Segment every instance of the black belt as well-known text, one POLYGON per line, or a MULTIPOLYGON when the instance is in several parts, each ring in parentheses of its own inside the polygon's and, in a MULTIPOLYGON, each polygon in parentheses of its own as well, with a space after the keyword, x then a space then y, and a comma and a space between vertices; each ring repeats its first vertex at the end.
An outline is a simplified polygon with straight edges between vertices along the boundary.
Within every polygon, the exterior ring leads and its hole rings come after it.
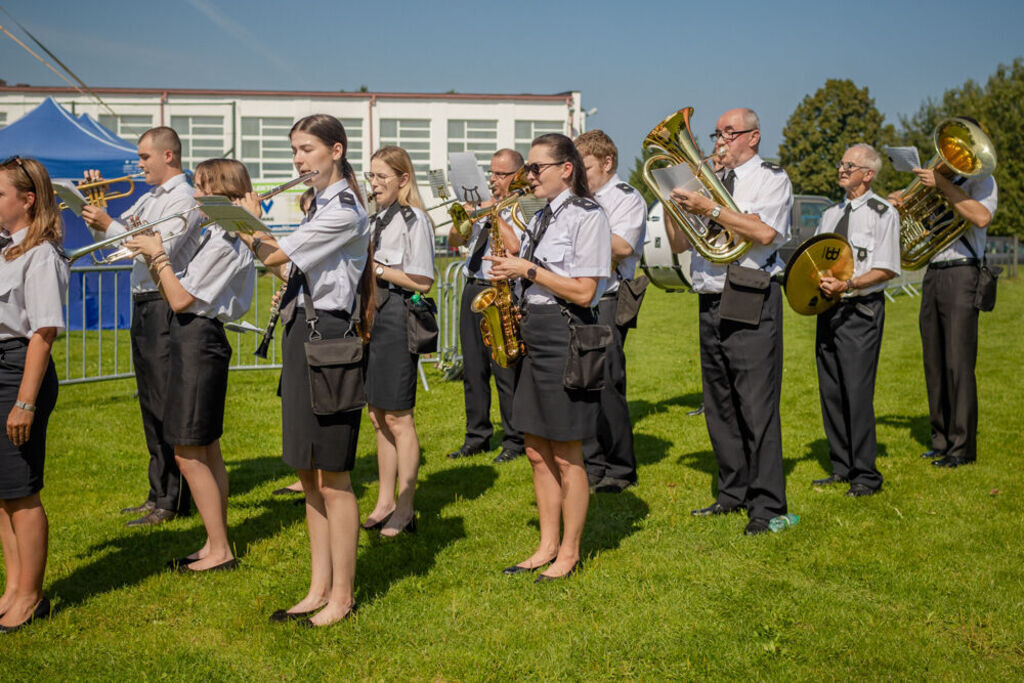
POLYGON ((840 304, 850 304, 855 305, 858 303, 870 303, 884 299, 884 295, 882 291, 878 291, 870 294, 850 297, 842 297, 839 301, 840 304))
POLYGON ((132 297, 134 303, 145 303, 159 300, 163 298, 159 291, 149 291, 147 292, 142 292, 133 294, 132 297))
POLYGON ((486 287, 492 286, 491 281, 483 278, 467 277, 467 283, 470 284, 486 287))
POLYGON ((378 278, 376 281, 376 285, 378 289, 385 289, 399 294, 405 297, 411 297, 413 293, 412 291, 406 289, 382 279, 378 278))
POLYGON ((929 270, 934 269, 936 270, 962 266, 978 266, 978 259, 974 258, 962 258, 956 259, 929 263, 928 268, 929 270))

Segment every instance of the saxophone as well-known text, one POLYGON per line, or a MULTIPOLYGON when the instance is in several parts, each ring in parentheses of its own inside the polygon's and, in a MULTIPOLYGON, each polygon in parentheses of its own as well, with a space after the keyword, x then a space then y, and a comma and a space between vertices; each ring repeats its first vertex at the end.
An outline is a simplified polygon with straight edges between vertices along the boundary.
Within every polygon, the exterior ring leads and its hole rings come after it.
MULTIPOLYGON (((491 349, 491 355, 496 364, 503 368, 508 368, 520 360, 526 353, 525 344, 521 338, 519 328, 522 315, 518 306, 513 300, 510 281, 506 279, 495 280, 493 286, 482 291, 471 301, 471 310, 482 315, 480 326, 484 344, 491 349)), ((506 209, 510 209, 513 222, 522 229, 526 229, 517 217, 518 203, 526 189, 517 187, 511 195, 493 208, 490 217, 491 254, 497 256, 504 256, 506 252, 500 232, 499 225, 501 212, 506 209)))

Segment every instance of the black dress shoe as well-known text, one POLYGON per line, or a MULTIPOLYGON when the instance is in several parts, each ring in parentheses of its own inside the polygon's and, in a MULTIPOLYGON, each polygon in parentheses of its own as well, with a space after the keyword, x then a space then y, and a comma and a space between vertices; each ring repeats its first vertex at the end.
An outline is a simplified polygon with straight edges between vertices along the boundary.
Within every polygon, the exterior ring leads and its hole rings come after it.
POLYGON ((203 570, 192 570, 189 565, 180 565, 175 569, 178 573, 189 574, 200 574, 212 572, 218 572, 234 570, 239 567, 239 563, 236 557, 222 563, 203 570))
POLYGON ((157 508, 155 502, 147 500, 143 504, 136 506, 123 508, 119 511, 122 514, 145 515, 157 508))
POLYGON ((484 453, 486 449, 479 447, 474 448, 464 445, 454 452, 448 453, 446 457, 449 459, 455 459, 472 456, 477 454, 484 453))
POLYGON ((166 564, 167 569, 175 571, 184 566, 186 566, 194 562, 198 561, 199 558, 193 558, 187 556, 170 560, 166 564))
POLYGON ((716 502, 707 507, 690 511, 692 516, 707 516, 728 514, 737 511, 740 507, 732 508, 726 508, 719 503, 716 502))
POLYGON ((10 634, 27 626, 35 621, 45 619, 49 617, 51 613, 51 604, 48 598, 44 596, 37 605, 28 619, 20 624, 12 626, 0 626, 0 634, 10 634))
POLYGON ((839 483, 844 483, 848 481, 847 478, 834 474, 833 474, 828 477, 820 479, 812 480, 812 486, 827 486, 839 483))
POLYGON ((503 570, 503 575, 512 576, 521 573, 527 573, 534 572, 541 568, 551 564, 557 559, 557 555, 547 562, 542 563, 534 567, 529 568, 516 565, 508 567, 503 570))
POLYGON ((852 483, 845 495, 849 497, 860 497, 873 495, 881 491, 882 487, 880 484, 876 489, 862 484, 852 483))
POLYGON ((295 620, 305 619, 314 614, 319 608, 313 610, 304 612, 289 612, 286 610, 278 610, 271 614, 268 621, 275 623, 282 623, 295 620))
POLYGON ((610 477, 603 477, 593 490, 598 493, 620 493, 630 487, 635 486, 637 482, 635 481, 610 477))
POLYGON ((565 579, 567 579, 575 575, 582 567, 582 560, 576 562, 570 570, 566 574, 559 576, 551 576, 541 573, 543 574, 538 575, 534 582, 537 584, 565 579))
POLYGON ((361 525, 364 530, 368 531, 380 531, 383 527, 390 519, 393 514, 393 511, 380 520, 374 523, 361 525))
POLYGON ((172 520, 177 516, 175 512, 160 508, 156 508, 142 517, 128 522, 125 526, 132 527, 156 525, 172 520))
POLYGON ((744 531, 744 535, 756 535, 765 533, 770 531, 768 520, 759 518, 751 518, 749 521, 744 531))
POLYGON ((521 451, 509 449, 503 449, 493 460, 494 463, 502 463, 509 462, 525 455, 524 451, 521 451))
POLYGON ((928 451, 921 453, 920 457, 924 459, 934 459, 943 455, 941 452, 934 449, 929 449, 928 451))
POLYGON ((700 407, 694 410, 687 411, 686 414, 688 416, 702 416, 705 412, 705 406, 702 404, 700 407))
MULTIPOLYGON (((353 603, 348 612, 339 620, 328 625, 332 625, 335 623, 339 623, 347 620, 354 615, 357 609, 357 604, 353 603)), ((298 621, 298 626, 305 628, 312 628, 319 627, 308 618, 298 621)))
POLYGON ((939 459, 933 460, 931 464, 935 466, 947 468, 954 468, 965 465, 972 464, 976 461, 976 458, 969 458, 965 456, 957 456, 947 455, 939 459))

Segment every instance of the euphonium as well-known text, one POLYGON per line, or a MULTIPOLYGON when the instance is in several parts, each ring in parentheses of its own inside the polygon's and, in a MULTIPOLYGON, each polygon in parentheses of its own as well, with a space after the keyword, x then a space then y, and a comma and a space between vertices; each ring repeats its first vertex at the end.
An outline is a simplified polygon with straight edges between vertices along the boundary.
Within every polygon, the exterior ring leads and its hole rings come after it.
POLYGON ((655 127, 646 137, 642 145, 643 150, 655 152, 645 163, 642 170, 645 182, 662 203, 665 211, 684 232, 694 249, 705 259, 714 263, 729 263, 741 257, 751 246, 750 242, 733 235, 729 230, 713 230, 708 218, 693 215, 681 210, 669 196, 664 196, 651 171, 654 164, 664 162, 674 165, 686 163, 704 187, 704 192, 723 207, 740 212, 731 196, 713 170, 706 162, 690 129, 690 119, 693 113, 693 107, 686 107, 669 116, 655 127))
MULTIPOLYGON (((927 186, 915 179, 903 192, 897 207, 900 217, 901 264, 903 268, 910 270, 921 269, 934 256, 960 237, 972 224, 954 209, 940 189, 927 186)), ((937 153, 926 166, 946 176, 985 177, 991 174, 996 166, 996 154, 989 138, 979 127, 967 119, 957 117, 945 119, 937 125, 933 134, 933 140, 937 153)))
MULTIPOLYGON (((500 279, 474 297, 471 303, 471 310, 482 315, 480 326, 484 344, 490 348, 492 357, 500 367, 507 368, 520 360, 526 353, 525 343, 521 339, 519 328, 521 313, 512 298, 511 285, 508 279, 500 279)), ((504 256, 506 252, 500 232, 499 224, 501 212, 507 208, 511 209, 511 216, 514 223, 525 230, 525 226, 517 216, 519 200, 524 189, 520 187, 510 196, 491 209, 490 225, 491 254, 495 256, 504 256)))

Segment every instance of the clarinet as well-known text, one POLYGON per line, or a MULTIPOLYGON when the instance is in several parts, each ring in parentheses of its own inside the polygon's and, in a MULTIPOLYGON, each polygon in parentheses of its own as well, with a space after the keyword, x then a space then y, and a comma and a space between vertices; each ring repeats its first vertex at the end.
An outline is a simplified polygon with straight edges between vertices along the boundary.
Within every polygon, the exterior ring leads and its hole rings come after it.
POLYGON ((270 315, 259 347, 254 351, 254 355, 260 358, 267 359, 269 346, 273 339, 275 327, 280 316, 280 302, 285 290, 286 282, 281 285, 277 292, 275 301, 271 308, 270 315))

